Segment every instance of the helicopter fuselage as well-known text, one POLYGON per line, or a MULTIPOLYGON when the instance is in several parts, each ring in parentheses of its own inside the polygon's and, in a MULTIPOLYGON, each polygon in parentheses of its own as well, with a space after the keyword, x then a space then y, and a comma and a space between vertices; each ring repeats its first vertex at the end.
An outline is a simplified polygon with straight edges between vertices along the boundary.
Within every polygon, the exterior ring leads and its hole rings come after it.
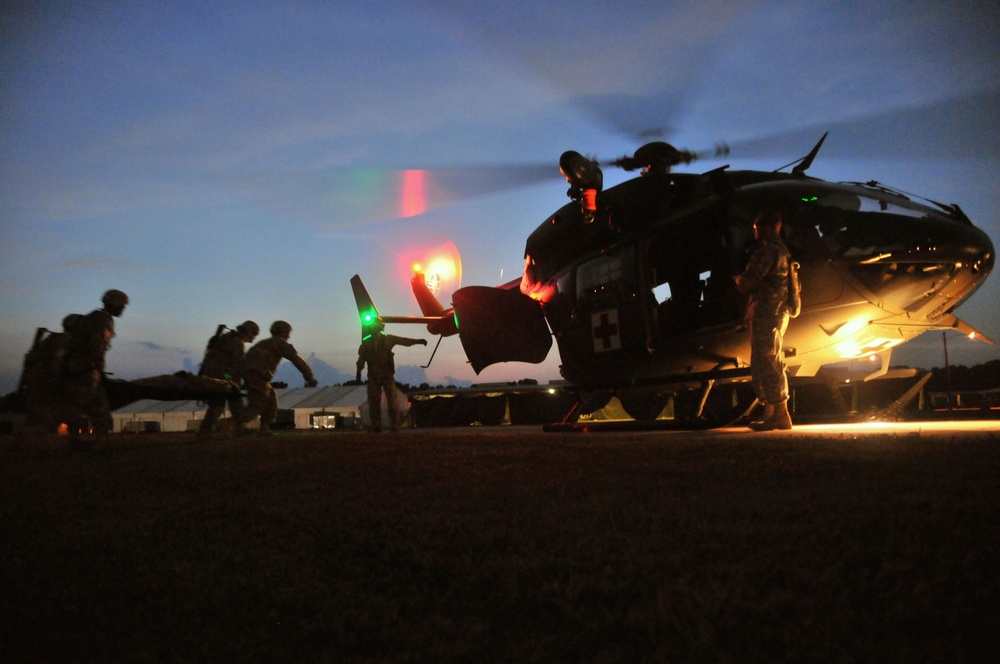
POLYGON ((560 351, 562 377, 579 386, 654 384, 696 374, 749 366, 749 344, 744 317, 746 301, 733 284, 754 246, 752 222, 765 209, 780 209, 785 220, 782 236, 800 267, 803 306, 801 316, 791 320, 785 336, 786 363, 791 374, 813 375, 821 365, 881 354, 884 371, 892 348, 929 329, 967 329, 951 312, 980 286, 994 265, 994 249, 989 237, 970 222, 957 206, 924 205, 876 184, 832 183, 799 174, 717 170, 701 175, 663 173, 635 178, 599 193, 596 214, 585 215, 578 203, 567 204, 544 222, 528 237, 520 292, 538 301, 560 351))

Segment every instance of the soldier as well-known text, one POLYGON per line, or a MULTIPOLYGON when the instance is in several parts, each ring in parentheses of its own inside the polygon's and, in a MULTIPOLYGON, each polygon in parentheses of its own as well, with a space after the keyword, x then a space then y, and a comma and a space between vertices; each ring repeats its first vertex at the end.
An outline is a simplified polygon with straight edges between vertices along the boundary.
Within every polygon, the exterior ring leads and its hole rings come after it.
POLYGON ((270 383, 281 360, 288 359, 303 375, 306 387, 315 387, 317 383, 311 369, 288 341, 292 330, 291 325, 284 321, 275 321, 270 328, 271 337, 256 344, 247 352, 243 377, 248 394, 248 406, 236 420, 241 424, 260 416, 259 436, 271 436, 270 425, 277 413, 277 398, 270 383))
MULTIPOLYGON (((114 318, 121 316, 129 301, 128 296, 122 291, 114 289, 106 292, 102 298, 103 307, 84 316, 74 325, 68 341, 62 372, 61 391, 62 400, 77 413, 86 413, 98 440, 105 441, 113 425, 108 399, 102 382, 105 368, 105 357, 115 333, 114 318)), ((76 427, 71 427, 71 434, 76 434, 76 427)))
POLYGON ((375 320, 371 334, 365 337, 360 345, 356 380, 360 383, 362 370, 367 362, 368 368, 368 376, 367 393, 371 425, 369 430, 376 433, 381 431, 381 394, 384 389, 393 432, 400 429, 400 418, 396 396, 396 387, 394 377, 394 355, 391 348, 396 345, 408 346, 419 345, 427 345, 427 341, 422 339, 414 339, 384 334, 384 321, 380 317, 375 320))
POLYGON ((68 314, 62 321, 63 332, 51 332, 43 327, 36 331, 35 342, 25 359, 19 391, 24 392, 26 408, 26 426, 34 433, 52 433, 60 423, 58 419, 63 415, 60 408, 62 371, 71 336, 82 316, 78 314, 68 314))
MULTIPOLYGON (((210 339, 198 375, 227 380, 232 382, 238 386, 242 383, 245 359, 244 344, 253 342, 259 332, 259 326, 253 321, 247 320, 232 330, 224 332, 225 326, 220 326, 215 336, 210 339)), ((221 397, 206 401, 208 408, 199 429, 198 439, 206 439, 210 437, 225 408, 226 399, 221 397)), ((238 420, 243 411, 242 400, 238 397, 229 397, 228 404, 233 417, 238 420)))
POLYGON ((782 218, 779 211, 768 211, 760 213, 754 223, 755 236, 762 244, 752 255, 743 273, 735 278, 737 289, 750 296, 745 318, 749 322, 751 342, 751 378, 757 397, 765 407, 763 419, 750 425, 754 430, 763 431, 793 428, 787 406, 788 385, 782 351, 783 335, 788 324, 787 294, 790 253, 781 238, 782 218))

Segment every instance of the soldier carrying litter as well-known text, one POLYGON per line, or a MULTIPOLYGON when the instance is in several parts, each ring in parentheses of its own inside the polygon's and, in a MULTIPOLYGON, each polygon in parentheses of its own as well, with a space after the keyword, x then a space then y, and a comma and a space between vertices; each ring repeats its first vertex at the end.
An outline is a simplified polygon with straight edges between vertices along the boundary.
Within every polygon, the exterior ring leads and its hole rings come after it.
MULTIPOLYGON (((106 353, 111 348, 111 340, 115 335, 114 318, 121 316, 129 301, 128 296, 120 290, 113 289, 106 292, 102 298, 103 308, 95 310, 79 319, 73 327, 69 337, 62 369, 61 390, 62 399, 70 409, 87 414, 98 442, 106 442, 113 425, 108 399, 103 383, 106 353)), ((70 430, 71 435, 76 435, 77 431, 74 425, 70 430)))
POLYGON ((374 320, 372 332, 362 340, 358 353, 356 381, 360 383, 362 370, 367 363, 368 369, 367 394, 371 424, 369 431, 376 433, 381 432, 381 395, 384 389, 393 432, 400 429, 400 418, 396 396, 396 386, 394 378, 394 355, 391 349, 396 345, 406 346, 427 345, 427 341, 423 339, 414 339, 384 334, 384 321, 379 317, 374 320))
POLYGON ((303 375, 306 387, 315 387, 317 383, 311 369, 288 341, 293 327, 288 323, 280 320, 273 323, 270 328, 271 337, 256 344, 247 352, 243 377, 248 396, 248 405, 236 419, 240 426, 260 415, 259 437, 271 436, 270 426, 277 413, 277 399, 271 381, 282 359, 288 359, 303 375))
POLYGON ((68 314, 62 321, 62 332, 53 332, 43 328, 38 329, 31 349, 25 358, 22 375, 18 390, 25 396, 26 423, 26 433, 53 433, 61 422, 64 407, 61 403, 61 385, 63 365, 73 331, 82 317, 80 314, 68 314))
MULTIPOLYGON (((243 382, 245 358, 244 344, 253 342, 259 333, 259 326, 253 321, 247 320, 232 330, 226 331, 225 325, 221 325, 214 336, 208 342, 204 358, 198 375, 230 381, 238 386, 243 382)), ((209 439, 224 411, 227 400, 222 397, 205 401, 208 407, 199 429, 198 439, 209 439)), ((244 409, 240 396, 230 396, 227 401, 234 420, 238 421, 244 409)))

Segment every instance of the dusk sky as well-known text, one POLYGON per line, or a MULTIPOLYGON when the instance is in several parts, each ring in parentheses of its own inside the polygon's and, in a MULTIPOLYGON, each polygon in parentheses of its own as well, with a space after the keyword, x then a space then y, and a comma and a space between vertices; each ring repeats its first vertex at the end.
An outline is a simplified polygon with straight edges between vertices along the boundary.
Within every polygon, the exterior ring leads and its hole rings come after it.
MULTIPOLYGON (((641 146, 640 130, 664 129, 673 145, 697 150, 728 142, 731 156, 687 166, 695 172, 721 166, 772 170, 804 155, 827 129, 831 134, 808 174, 834 181, 876 181, 935 200, 956 204, 1000 246, 1000 47, 994 33, 999 13, 992 2, 537 2, 237 2, 175 3, 41 2, 4 9, 0 42, 0 394, 14 389, 36 327, 58 328, 65 314, 96 309, 105 289, 122 288, 131 298, 108 357, 108 370, 126 380, 195 368, 216 325, 254 319, 265 330, 277 318, 293 324, 292 342, 325 384, 352 379, 360 330, 348 279, 359 272, 382 314, 419 314, 408 284, 411 263, 458 249, 462 285, 494 285, 520 275, 526 236, 568 198, 557 160, 565 149, 612 160, 641 146)), ((390 332, 429 339, 430 346, 396 350, 397 378, 403 382, 458 383, 559 378, 556 347, 543 365, 505 364, 474 375, 456 338, 447 338, 424 374, 435 340, 421 327, 405 326, 390 332)), ((955 313, 979 331, 1000 341, 1000 275, 996 275, 955 313)), ((896 350, 892 363, 942 367, 941 334, 934 331, 896 350)), ((955 335, 947 347, 952 365, 1000 359, 1000 348, 955 335)), ((606 188, 628 176, 605 169, 606 188)), ((445 284, 441 300, 448 305, 455 282, 445 284)))

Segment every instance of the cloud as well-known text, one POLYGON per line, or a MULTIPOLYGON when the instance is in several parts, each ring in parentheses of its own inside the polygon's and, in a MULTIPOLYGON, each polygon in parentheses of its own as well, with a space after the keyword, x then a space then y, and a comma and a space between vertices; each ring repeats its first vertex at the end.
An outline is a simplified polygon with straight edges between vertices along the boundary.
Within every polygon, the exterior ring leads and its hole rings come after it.
POLYGON ((470 387, 473 382, 449 376, 444 376, 444 385, 453 385, 457 387, 470 387))
POLYGON ((418 385, 428 381, 426 371, 418 366, 413 365, 397 367, 395 378, 398 383, 413 385, 418 385))

